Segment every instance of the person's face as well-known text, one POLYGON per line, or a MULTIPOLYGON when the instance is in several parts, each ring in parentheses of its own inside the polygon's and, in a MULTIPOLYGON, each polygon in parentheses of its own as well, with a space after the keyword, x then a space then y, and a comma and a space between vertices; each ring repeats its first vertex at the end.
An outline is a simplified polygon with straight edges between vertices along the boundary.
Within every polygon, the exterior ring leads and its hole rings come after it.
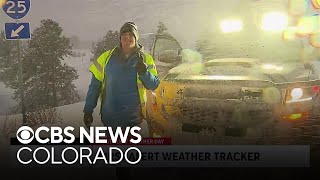
POLYGON ((135 41, 135 37, 133 33, 129 32, 126 32, 122 34, 121 37, 121 44, 123 48, 131 48, 135 47, 136 42, 135 41))

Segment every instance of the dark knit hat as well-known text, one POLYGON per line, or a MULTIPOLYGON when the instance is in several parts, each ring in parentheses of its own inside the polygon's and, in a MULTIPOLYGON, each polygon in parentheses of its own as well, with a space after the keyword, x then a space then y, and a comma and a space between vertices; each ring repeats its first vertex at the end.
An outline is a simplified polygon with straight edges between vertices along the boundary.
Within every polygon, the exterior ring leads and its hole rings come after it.
POLYGON ((127 22, 121 27, 120 32, 120 36, 124 33, 128 32, 132 32, 134 34, 136 41, 137 42, 139 38, 138 28, 136 24, 133 22, 127 22))

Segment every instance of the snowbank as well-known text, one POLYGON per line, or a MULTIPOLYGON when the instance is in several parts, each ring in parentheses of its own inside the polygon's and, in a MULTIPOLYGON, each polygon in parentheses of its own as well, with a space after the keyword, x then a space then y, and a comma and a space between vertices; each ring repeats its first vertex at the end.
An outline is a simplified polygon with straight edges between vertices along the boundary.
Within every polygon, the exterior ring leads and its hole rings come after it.
MULTIPOLYGON (((80 102, 74 104, 58 107, 57 106, 57 111, 60 112, 62 118, 62 122, 58 123, 50 124, 42 124, 45 126, 49 127, 53 126, 57 126, 62 127, 71 126, 75 128, 74 133, 75 135, 79 134, 79 127, 84 126, 83 119, 83 115, 82 111, 84 106, 84 102, 80 102)), ((4 116, 0 116, 0 147, 4 147, 5 148, 9 146, 9 139, 3 134, 5 125, 5 123, 7 127, 11 125, 16 124, 16 128, 11 131, 10 137, 15 137, 16 129, 17 129, 21 126, 22 122, 22 115, 20 114, 14 114, 16 115, 4 116)), ((103 125, 100 120, 100 116, 98 112, 100 108, 101 107, 97 106, 93 115, 94 121, 92 125, 95 126, 103 126, 103 125)), ((141 128, 142 128, 141 132, 139 133, 144 137, 148 137, 148 129, 146 121, 143 121, 141 128)))

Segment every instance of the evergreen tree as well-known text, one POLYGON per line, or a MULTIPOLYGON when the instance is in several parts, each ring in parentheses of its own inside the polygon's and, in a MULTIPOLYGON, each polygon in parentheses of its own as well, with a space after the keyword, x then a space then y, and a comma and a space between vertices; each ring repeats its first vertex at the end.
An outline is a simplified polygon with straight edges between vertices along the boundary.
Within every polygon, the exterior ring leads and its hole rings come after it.
POLYGON ((75 35, 74 35, 70 37, 70 43, 71 43, 73 48, 77 49, 81 48, 80 47, 81 42, 79 37, 75 35))
POLYGON ((5 81, 9 81, 8 77, 9 78, 11 73, 16 73, 18 72, 13 72, 8 69, 18 69, 17 58, 17 43, 14 42, 16 41, 9 41, 5 40, 5 35, 3 31, 0 34, 0 81, 4 82, 5 81), (5 71, 8 73, 10 74, 8 74, 6 74, 5 71))
MULTIPOLYGON (((18 62, 17 45, 18 45, 17 41, 11 41, 5 40, 5 36, 4 32, 1 32, 0 35, 0 82, 3 82, 6 86, 7 87, 17 90, 19 89, 19 82, 18 75, 19 71, 18 62)), ((12 113, 18 112, 17 111, 17 110, 21 111, 21 107, 19 103, 18 107, 11 108, 12 113)), ((21 99, 18 99, 17 102, 20 103, 21 99)), ((17 94, 20 92, 16 92, 17 94)))
POLYGON ((103 53, 108 50, 110 50, 115 47, 119 45, 120 43, 120 35, 118 31, 112 32, 114 31, 109 30, 107 34, 100 40, 95 44, 93 44, 91 53, 92 52, 94 56, 91 59, 91 61, 95 60, 103 53))
MULTIPOLYGON (((32 38, 28 43, 22 57, 23 73, 23 82, 25 98, 25 104, 27 111, 34 111, 39 109, 55 107, 76 102, 79 100, 79 96, 72 81, 78 78, 77 71, 73 68, 68 66, 62 62, 66 56, 71 55, 72 47, 68 38, 62 35, 63 30, 58 23, 50 19, 40 21, 41 25, 32 32, 32 38)), ((20 99, 18 79, 18 68, 17 61, 14 59, 13 63, 8 67, 3 69, 3 73, 6 74, 5 80, 6 78, 5 84, 11 88, 16 90, 14 94, 14 99, 20 99)))

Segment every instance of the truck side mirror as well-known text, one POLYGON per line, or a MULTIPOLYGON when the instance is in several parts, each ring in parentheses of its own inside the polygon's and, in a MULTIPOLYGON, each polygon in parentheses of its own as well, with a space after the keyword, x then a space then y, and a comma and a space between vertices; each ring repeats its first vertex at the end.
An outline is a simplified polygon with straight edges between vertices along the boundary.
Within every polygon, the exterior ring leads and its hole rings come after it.
POLYGON ((181 56, 179 55, 179 51, 177 50, 164 50, 166 51, 162 51, 159 55, 158 60, 162 62, 169 63, 177 63, 181 61, 181 56))

